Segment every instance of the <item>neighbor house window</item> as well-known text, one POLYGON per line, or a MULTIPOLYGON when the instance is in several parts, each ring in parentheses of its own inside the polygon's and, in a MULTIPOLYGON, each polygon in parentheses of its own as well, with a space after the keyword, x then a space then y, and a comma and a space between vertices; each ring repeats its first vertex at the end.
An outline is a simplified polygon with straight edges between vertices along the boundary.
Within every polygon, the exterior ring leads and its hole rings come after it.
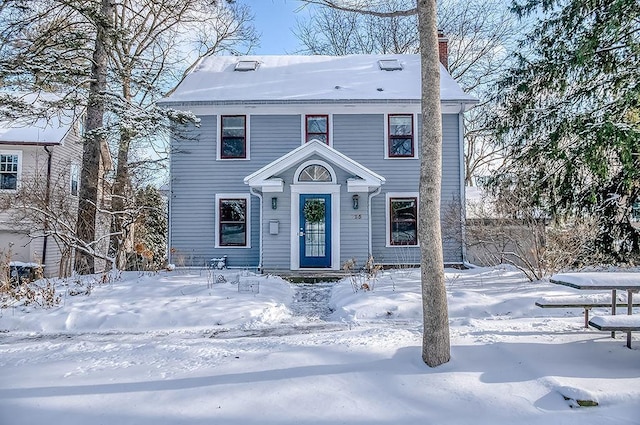
POLYGON ((2 153, 0 156, 0 189, 9 190, 16 190, 17 186, 19 170, 19 155, 17 154, 2 153))
POLYGON ((246 129, 246 116, 242 115, 235 115, 231 116, 221 116, 221 147, 220 158, 225 159, 245 159, 247 156, 246 129))
POLYGON ((247 199, 226 199, 222 198, 218 200, 219 216, 219 246, 247 246, 247 199))
POLYGON ((414 142, 413 119, 413 115, 410 114, 406 115, 388 115, 388 156, 391 157, 401 158, 414 157, 414 142))
POLYGON ((70 176, 70 189, 71 195, 76 196, 78 195, 79 183, 79 167, 76 163, 71 165, 70 176))
POLYGON ((390 237, 389 241, 390 245, 417 245, 417 206, 418 204, 417 197, 401 197, 395 198, 393 197, 389 199, 389 223, 390 227, 389 232, 390 237))
POLYGON ((313 140, 318 140, 326 144, 329 144, 329 119, 328 115, 308 115, 305 117, 306 123, 306 142, 313 140))

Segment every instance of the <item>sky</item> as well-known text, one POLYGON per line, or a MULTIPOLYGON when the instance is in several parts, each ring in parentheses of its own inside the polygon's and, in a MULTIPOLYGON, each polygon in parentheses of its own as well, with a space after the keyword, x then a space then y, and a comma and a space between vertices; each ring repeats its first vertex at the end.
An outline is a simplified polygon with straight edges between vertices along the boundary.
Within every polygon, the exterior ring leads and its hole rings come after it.
MULTIPOLYGON (((625 347, 625 335, 584 328, 582 309, 538 308, 534 302, 541 297, 578 295, 582 291, 544 281, 530 282, 520 272, 507 266, 445 271, 451 344, 451 361, 435 368, 427 367, 421 359, 422 323, 420 272, 416 269, 385 270, 369 281, 362 277, 346 278, 336 284, 293 285, 274 275, 256 275, 236 270, 179 269, 155 273, 123 272, 102 283, 98 275, 51 281, 61 302, 51 309, 16 304, 0 311, 0 425, 92 424, 143 425, 423 425, 427 424, 472 425, 519 424, 528 425, 637 425, 640 414, 640 333, 633 333, 632 349, 625 347), (579 407, 579 399, 598 403, 597 407, 579 407), (366 282, 371 290, 356 290, 366 282)), ((607 308, 593 308, 590 315, 611 317, 607 308)))
POLYGON ((261 46, 255 50, 255 54, 270 55, 291 54, 295 52, 299 45, 297 39, 293 33, 293 29, 296 25, 296 19, 300 19, 308 17, 308 8, 300 10, 303 3, 297 0, 244 0, 247 5, 251 8, 255 16, 255 25, 258 32, 262 34, 261 39, 261 46))

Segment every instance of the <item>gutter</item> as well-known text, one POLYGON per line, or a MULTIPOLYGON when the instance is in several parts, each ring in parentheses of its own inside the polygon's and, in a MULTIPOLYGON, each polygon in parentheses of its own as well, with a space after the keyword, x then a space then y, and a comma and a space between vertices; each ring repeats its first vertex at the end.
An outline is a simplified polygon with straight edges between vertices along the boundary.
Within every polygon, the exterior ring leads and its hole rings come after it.
POLYGON ((461 251, 463 264, 467 262, 466 241, 466 192, 465 179, 464 136, 464 113, 462 110, 459 115, 459 142, 460 174, 460 205, 461 209, 460 213, 461 227, 461 251))
POLYGON ((373 192, 369 193, 368 200, 368 246, 369 256, 373 256, 372 247, 372 198, 380 194, 381 192, 381 185, 373 192))
POLYGON ((254 188, 250 188, 250 193, 255 196, 259 198, 260 203, 259 212, 259 254, 258 271, 262 272, 263 264, 263 197, 261 193, 257 192, 254 188))
MULTIPOLYGON (((47 163, 46 188, 45 197, 45 204, 47 209, 48 209, 50 202, 51 173, 52 171, 52 153, 49 149, 49 146, 46 145, 43 147, 48 156, 47 163)), ((48 221, 45 217, 44 227, 43 250, 42 248, 41 264, 46 266, 46 257, 48 237, 47 230, 48 232, 48 221)))

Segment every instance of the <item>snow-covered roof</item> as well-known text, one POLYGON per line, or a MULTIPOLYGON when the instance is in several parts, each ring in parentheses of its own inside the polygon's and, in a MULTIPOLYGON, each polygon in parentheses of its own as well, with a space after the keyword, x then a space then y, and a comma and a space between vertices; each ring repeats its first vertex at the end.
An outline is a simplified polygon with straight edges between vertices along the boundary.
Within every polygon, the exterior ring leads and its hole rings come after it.
MULTIPOLYGON (((172 95, 160 103, 180 102, 233 101, 358 101, 421 100, 420 55, 358 55, 336 56, 217 56, 206 58, 189 74, 172 95), (400 63, 402 70, 382 70, 378 61, 395 59, 400 63), (257 61, 256 70, 236 70, 237 63, 257 61)), ((478 102, 475 98, 465 93, 441 65, 441 100, 471 104, 478 102)))
MULTIPOLYGON (((46 118, 40 118, 26 117, 9 121, 10 120, 0 120, 0 144, 25 143, 48 144, 60 144, 72 126, 78 115, 76 111, 72 110, 61 110, 46 118)), ((38 104, 43 100, 51 100, 58 97, 53 94, 48 93, 46 94, 13 94, 28 103, 38 104)))
POLYGON ((61 142, 71 127, 73 121, 56 117, 49 119, 39 119, 35 121, 27 122, 16 122, 0 121, 0 143, 26 143, 49 144, 57 144, 61 142))

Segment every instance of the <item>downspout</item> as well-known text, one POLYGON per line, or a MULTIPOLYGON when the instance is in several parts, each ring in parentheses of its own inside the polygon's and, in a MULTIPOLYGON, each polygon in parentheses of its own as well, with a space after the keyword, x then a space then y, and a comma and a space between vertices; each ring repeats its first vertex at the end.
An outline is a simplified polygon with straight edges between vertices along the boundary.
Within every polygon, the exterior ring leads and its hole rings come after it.
POLYGON ((251 186, 250 193, 255 196, 259 198, 260 202, 259 215, 259 256, 258 271, 262 272, 263 263, 263 198, 262 194, 256 191, 251 186))
POLYGON ((373 192, 369 193, 368 200, 368 246, 369 256, 373 255, 372 248, 372 198, 377 195, 381 193, 381 188, 380 186, 373 192))
POLYGON ((467 260, 466 245, 466 216, 465 171, 464 144, 464 104, 461 104, 461 107, 459 115, 459 144, 460 156, 459 154, 460 162, 460 200, 461 240, 461 245, 462 263, 466 264, 467 260))
MULTIPOLYGON (((51 173, 52 169, 52 152, 48 148, 48 146, 43 146, 44 149, 48 156, 47 163, 46 191, 45 194, 45 204, 47 210, 49 208, 50 200, 51 173)), ((41 263, 43 266, 46 265, 46 257, 48 237, 48 221, 45 216, 43 246, 41 258, 41 263)))

